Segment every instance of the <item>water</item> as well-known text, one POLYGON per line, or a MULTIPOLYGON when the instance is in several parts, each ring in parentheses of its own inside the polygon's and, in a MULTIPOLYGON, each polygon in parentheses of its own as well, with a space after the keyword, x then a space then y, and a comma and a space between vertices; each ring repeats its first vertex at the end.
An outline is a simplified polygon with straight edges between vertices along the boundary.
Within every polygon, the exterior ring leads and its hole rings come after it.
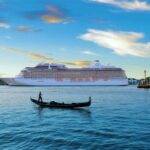
POLYGON ((20 149, 25 150, 36 149, 43 150, 48 149, 55 150, 73 150, 75 149, 86 150, 125 149, 150 149, 150 90, 138 89, 135 87, 130 86, 126 87, 100 87, 96 86, 92 87, 83 87, 85 86, 77 87, 68 86, 62 87, 16 87, 0 86, 0 150, 6 149, 13 150, 20 149), (39 91, 42 91, 45 100, 52 100, 68 102, 78 102, 87 100, 88 96, 92 96, 93 100, 90 108, 73 110, 40 108, 31 103, 29 99, 31 96, 36 97, 39 91))

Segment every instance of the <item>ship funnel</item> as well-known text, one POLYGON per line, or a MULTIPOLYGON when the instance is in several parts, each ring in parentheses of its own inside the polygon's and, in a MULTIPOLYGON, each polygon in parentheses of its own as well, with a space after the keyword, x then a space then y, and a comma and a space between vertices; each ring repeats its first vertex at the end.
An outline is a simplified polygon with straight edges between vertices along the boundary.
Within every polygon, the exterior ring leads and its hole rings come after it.
POLYGON ((95 60, 95 61, 91 63, 90 68, 102 68, 102 66, 99 60, 95 60))

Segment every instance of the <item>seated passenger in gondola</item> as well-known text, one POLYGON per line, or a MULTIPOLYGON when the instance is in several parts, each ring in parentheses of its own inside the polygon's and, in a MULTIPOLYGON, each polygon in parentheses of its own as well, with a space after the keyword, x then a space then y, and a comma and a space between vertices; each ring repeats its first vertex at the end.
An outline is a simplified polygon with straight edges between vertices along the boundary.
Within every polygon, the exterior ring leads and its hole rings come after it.
POLYGON ((42 98, 42 94, 40 90, 39 95, 38 101, 40 102, 43 102, 42 98))
POLYGON ((55 105, 58 104, 57 102, 53 101, 52 101, 49 103, 55 105))

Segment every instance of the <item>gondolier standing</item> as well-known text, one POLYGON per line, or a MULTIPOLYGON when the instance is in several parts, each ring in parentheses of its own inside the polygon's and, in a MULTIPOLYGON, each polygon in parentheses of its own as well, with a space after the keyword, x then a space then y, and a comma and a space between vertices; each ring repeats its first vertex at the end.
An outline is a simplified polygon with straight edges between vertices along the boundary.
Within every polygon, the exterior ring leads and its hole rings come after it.
POLYGON ((40 102, 43 102, 42 98, 42 94, 40 90, 39 95, 38 101, 40 102))

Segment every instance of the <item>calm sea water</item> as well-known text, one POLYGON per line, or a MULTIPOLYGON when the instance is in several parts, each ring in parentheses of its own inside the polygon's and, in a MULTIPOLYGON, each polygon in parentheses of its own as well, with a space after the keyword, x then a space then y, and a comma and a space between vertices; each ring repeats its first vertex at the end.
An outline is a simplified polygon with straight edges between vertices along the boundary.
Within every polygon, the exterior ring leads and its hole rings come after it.
POLYGON ((48 149, 55 150, 75 150, 73 149, 87 150, 124 149, 144 149, 146 150, 150 149, 150 90, 138 89, 132 86, 124 87, 100 87, 96 86, 92 87, 77 86, 75 87, 71 86, 59 87, 58 86, 52 87, 16 87, 0 86, 0 149, 18 150, 19 149, 25 150, 36 149, 43 150, 48 149), (37 97, 39 91, 42 91, 45 100, 51 100, 69 102, 78 102, 87 100, 88 96, 92 96, 93 99, 91 107, 84 109, 71 110, 59 109, 50 109, 46 108, 42 109, 36 106, 30 102, 30 96, 37 97))

